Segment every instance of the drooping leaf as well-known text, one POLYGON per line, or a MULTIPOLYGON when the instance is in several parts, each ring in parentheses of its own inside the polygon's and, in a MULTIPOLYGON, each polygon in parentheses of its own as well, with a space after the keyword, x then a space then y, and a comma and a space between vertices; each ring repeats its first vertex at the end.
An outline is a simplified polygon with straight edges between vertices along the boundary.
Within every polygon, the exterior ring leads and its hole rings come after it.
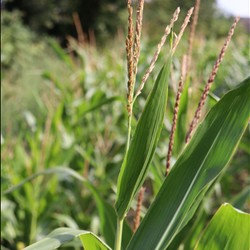
MULTIPOLYGON (((114 208, 107 202, 103 199, 96 188, 89 182, 75 171, 69 168, 63 167, 54 167, 37 173, 25 179, 17 185, 13 186, 7 190, 3 191, 2 196, 13 192, 24 185, 30 184, 30 180, 31 181, 39 176, 48 175, 52 175, 56 174, 59 175, 64 174, 72 177, 83 183, 89 190, 92 194, 95 201, 97 207, 100 220, 100 231, 106 241, 108 245, 113 246, 115 240, 116 220, 116 214, 114 208)), ((122 247, 125 248, 132 236, 132 231, 126 222, 125 222, 123 226, 123 232, 122 247)), ((32 193, 33 188, 30 188, 32 193)))
POLYGON ((81 234, 79 237, 81 240, 83 246, 85 250, 95 250, 93 249, 100 250, 104 250, 109 249, 111 250, 111 248, 110 248, 105 244, 98 238, 98 240, 96 240, 96 236, 91 233, 81 234))
MULTIPOLYGON (((100 230, 101 234, 104 238, 107 244, 113 248, 115 240, 116 228, 117 219, 115 211, 113 207, 101 197, 97 190, 92 186, 91 191, 95 200, 96 205, 97 207, 100 220, 100 230)), ((123 225, 122 245, 122 249, 125 249, 129 242, 132 236, 132 231, 131 229, 126 222, 123 225)))
POLYGON ((250 78, 247 78, 238 88, 227 93, 210 111, 204 120, 199 126, 192 139, 176 162, 168 177, 167 177, 149 210, 137 231, 130 242, 128 249, 166 249, 176 235, 187 223, 191 218, 202 199, 202 195, 208 190, 221 173, 231 158, 237 147, 247 125, 250 113, 249 106, 250 108, 250 78))
POLYGON ((85 115, 90 112, 95 111, 95 110, 100 108, 105 105, 110 104, 116 101, 122 101, 122 100, 119 96, 115 96, 113 97, 109 97, 111 98, 104 97, 101 99, 94 102, 88 103, 89 102, 84 102, 80 105, 77 108, 78 116, 80 117, 85 115))
POLYGON ((63 244, 71 241, 78 237, 79 237, 85 250, 90 250, 94 249, 103 250, 107 250, 111 249, 110 247, 105 244, 102 240, 92 233, 88 231, 66 228, 58 228, 51 232, 48 236, 41 240, 23 249, 26 250, 51 250, 56 249, 63 245, 63 244))
POLYGON ((236 209, 229 204, 223 204, 216 213, 208 225, 203 234, 197 243, 195 250, 208 250, 212 249, 215 250, 219 250, 224 249, 222 250, 246 249, 250 249, 250 242, 249 238, 250 232, 250 215, 241 211, 236 209))
POLYGON ((66 214, 65 214, 56 213, 52 215, 52 218, 54 218, 62 224, 60 225, 65 225, 65 226, 70 228, 73 229, 79 229, 79 228, 76 221, 70 216, 66 214))
POLYGON ((171 63, 171 58, 170 56, 159 74, 152 90, 148 98, 144 109, 136 127, 128 152, 125 157, 122 165, 118 179, 118 187, 116 205, 115 205, 117 213, 120 218, 123 218, 128 209, 131 202, 134 196, 143 183, 147 171, 153 156, 160 134, 162 128, 164 115, 166 107, 167 99, 168 82, 171 63))
POLYGON ((18 184, 9 188, 1 193, 1 195, 5 195, 15 191, 27 183, 31 181, 39 176, 55 174, 66 174, 71 176, 79 180, 80 181, 86 182, 86 180, 80 175, 75 171, 69 168, 63 167, 54 167, 36 173, 28 177, 23 180, 18 184))

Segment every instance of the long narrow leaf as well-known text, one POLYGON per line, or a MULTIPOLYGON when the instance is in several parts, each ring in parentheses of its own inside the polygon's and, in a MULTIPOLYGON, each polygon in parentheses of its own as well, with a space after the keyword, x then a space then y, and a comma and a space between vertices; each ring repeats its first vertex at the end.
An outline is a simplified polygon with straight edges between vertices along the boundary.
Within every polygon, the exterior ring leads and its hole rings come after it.
POLYGON ((82 242, 84 249, 89 250, 93 249, 106 250, 110 250, 111 248, 105 244, 102 240, 92 233, 88 231, 66 228, 58 228, 49 234, 48 236, 41 240, 23 249, 26 250, 50 250, 57 249, 65 243, 69 242, 73 240, 78 237, 79 237, 82 242))
POLYGON ((112 103, 116 101, 122 101, 122 98, 118 96, 113 96, 115 97, 106 98, 106 97, 100 100, 97 101, 99 102, 91 103, 84 102, 83 105, 78 106, 78 116, 80 117, 85 115, 90 112, 95 111, 95 110, 100 108, 105 105, 112 103))
POLYGON ((1 193, 1 195, 6 195, 20 188, 27 183, 40 176, 46 175, 61 174, 66 174, 71 176, 85 183, 86 183, 86 180, 80 175, 75 171, 69 168, 65 167, 52 167, 54 168, 49 168, 49 169, 38 172, 28 177, 22 181, 18 184, 9 188, 1 193))
POLYGON ((200 239, 197 243, 195 250, 208 250, 212 249, 215 250, 219 250, 224 249, 222 250, 246 249, 250 249, 250 242, 249 238, 250 232, 250 215, 242 212, 234 208, 229 204, 223 204, 219 209, 214 216, 208 225, 205 231, 200 239))
MULTIPOLYGON (((96 205, 97 207, 100 220, 100 231, 106 242, 109 246, 113 248, 114 246, 115 239, 116 221, 117 219, 115 211, 113 206, 112 206, 102 198, 96 189, 92 186, 91 187, 91 191, 95 200, 96 205)), ((122 249, 125 249, 132 236, 132 231, 130 227, 128 225, 126 221, 123 225, 122 245, 122 249)))
POLYGON ((193 214, 195 208, 201 200, 201 195, 213 184, 215 179, 219 176, 224 168, 228 163, 234 153, 247 125, 250 113, 249 106, 250 108, 250 78, 248 78, 236 89, 226 94, 210 111, 204 120, 198 128, 192 139, 179 158, 168 176, 164 182, 156 198, 130 243, 127 249, 156 249, 166 249, 176 235, 191 218, 190 213, 193 214))
POLYGON ((151 161, 159 138, 163 123, 163 120, 166 107, 167 99, 168 82, 171 63, 171 57, 169 57, 165 65, 160 72, 152 90, 148 98, 143 112, 139 120, 128 152, 124 159, 118 179, 118 189, 116 205, 115 206, 119 217, 123 218, 128 209, 132 199, 142 184, 151 161))
MULTIPOLYGON (((89 190, 92 194, 96 204, 98 210, 100 221, 100 230, 107 243, 112 247, 114 243, 115 238, 116 220, 116 214, 114 208, 103 199, 97 189, 88 181, 83 177, 73 170, 69 168, 65 167, 55 167, 37 173, 25 179, 20 183, 4 191, 1 195, 6 195, 13 192, 34 179, 40 176, 51 175, 57 175, 64 174, 72 177, 83 183, 89 190)), ((132 235, 132 231, 126 222, 125 222, 123 226, 123 232, 122 247, 125 248, 130 240, 132 235)))

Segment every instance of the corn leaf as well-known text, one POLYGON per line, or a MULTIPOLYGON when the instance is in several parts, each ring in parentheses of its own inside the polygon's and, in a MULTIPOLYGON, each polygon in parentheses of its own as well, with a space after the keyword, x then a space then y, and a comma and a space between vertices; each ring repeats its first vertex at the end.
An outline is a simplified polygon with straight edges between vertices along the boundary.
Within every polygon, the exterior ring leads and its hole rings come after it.
POLYGON ((41 240, 23 249, 26 250, 51 250, 56 249, 63 245, 63 244, 73 240, 78 237, 79 237, 81 241, 84 248, 84 249, 88 250, 95 249, 104 250, 108 250, 110 249, 102 240, 92 233, 88 231, 66 228, 58 228, 51 232, 48 236, 41 240))
POLYGON ((115 96, 113 97, 108 98, 106 97, 100 98, 100 100, 95 100, 91 102, 90 103, 86 101, 85 103, 83 100, 82 104, 77 107, 77 112, 79 117, 84 116, 88 113, 100 108, 105 105, 112 103, 116 101, 122 101, 122 98, 118 97, 120 96, 115 96))
POLYGON ((137 231, 130 242, 128 249, 156 249, 166 249, 179 231, 186 225, 188 221, 193 215, 204 194, 211 187, 231 158, 237 147, 247 125, 250 113, 249 106, 250 108, 250 78, 247 78, 238 88, 227 93, 210 111, 199 127, 191 140, 175 164, 169 175, 164 182, 159 192, 137 231))
MULTIPOLYGON (((111 205, 102 198, 97 190, 92 186, 88 185, 88 186, 92 193, 93 197, 95 200, 100 220, 100 232, 101 234, 104 238, 106 243, 112 248, 114 247, 116 228, 117 217, 113 206, 111 205)), ((126 221, 123 225, 122 245, 122 249, 125 249, 132 236, 132 231, 126 221)))
POLYGON ((195 250, 208 250, 212 249, 214 250, 218 250, 225 249, 223 250, 246 249, 250 249, 250 242, 249 238, 250 232, 250 215, 242 212, 236 209, 229 204, 223 204, 216 213, 208 225, 203 234, 197 243, 195 250))
MULTIPOLYGON (((28 177, 18 184, 2 192, 2 196, 13 192, 25 185, 26 189, 32 194, 33 188, 30 182, 34 179, 40 176, 53 175, 60 175, 64 174, 65 175, 70 176, 83 183, 89 190, 92 194, 96 204, 98 210, 100 221, 100 231, 106 242, 109 246, 113 247, 115 239, 116 221, 116 214, 114 208, 105 200, 101 196, 99 191, 88 181, 78 173, 70 168, 62 167, 55 167, 37 173, 33 175, 28 177)), ((122 247, 125 249, 128 243, 132 236, 132 231, 126 221, 123 226, 123 230, 122 247)), ((30 201, 27 206, 29 206, 33 200, 30 197, 30 201)))
POLYGON ((159 138, 163 123, 164 114, 166 109, 168 84, 171 62, 171 57, 169 57, 166 64, 164 65, 159 74, 152 90, 148 98, 143 112, 139 120, 127 154, 124 159, 118 179, 118 185, 117 200, 115 205, 117 213, 120 218, 123 218, 128 209, 132 199, 142 184, 151 161, 159 138))

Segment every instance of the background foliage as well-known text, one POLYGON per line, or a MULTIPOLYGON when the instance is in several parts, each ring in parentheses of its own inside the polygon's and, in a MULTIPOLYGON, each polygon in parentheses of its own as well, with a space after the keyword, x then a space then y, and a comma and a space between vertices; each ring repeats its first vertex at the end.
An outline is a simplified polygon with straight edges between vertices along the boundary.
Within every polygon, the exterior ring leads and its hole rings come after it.
MULTIPOLYGON (((65 35, 76 36, 76 31, 73 20, 72 15, 75 12, 79 14, 82 27, 85 34, 88 38, 89 32, 94 31, 98 41, 104 42, 110 39, 111 35, 115 35, 119 32, 125 32, 127 15, 126 8, 126 1, 112 0, 79 0, 71 1, 63 0, 59 2, 55 0, 51 1, 47 0, 35 1, 33 0, 29 2, 22 0, 5 0, 3 3, 4 10, 11 11, 18 10, 22 12, 22 21, 34 31, 39 34, 48 34, 54 36, 59 37, 61 42, 65 45, 65 35)), ((147 1, 145 8, 145 20, 146 27, 145 31, 155 37, 164 30, 167 20, 179 5, 183 11, 181 15, 183 17, 185 12, 192 6, 192 1, 187 2, 183 0, 173 1, 154 0, 152 1, 147 1)), ((221 12, 216 9, 216 0, 204 1, 200 9, 199 29, 205 31, 209 30, 211 32, 203 32, 210 36, 223 36, 227 30, 227 22, 221 12), (216 25, 218 20, 220 20, 220 26, 216 25)))
MULTIPOLYGON (((102 211, 110 211, 110 205, 115 203, 116 181, 123 157, 126 137, 126 70, 124 42, 126 15, 125 1, 116 1, 63 1, 33 1, 28 4, 24 1, 5 1, 1 19, 2 31, 2 72, 1 76, 2 86, 1 161, 2 159, 1 186, 2 195, 1 204, 1 249, 21 249, 25 246, 42 238, 55 228, 65 226, 77 229, 89 230, 99 235, 106 234, 103 225, 112 213, 105 215, 102 211), (69 35, 77 37, 72 20, 73 11, 79 12, 83 29, 88 36, 90 30, 94 30, 97 44, 79 44, 73 37, 65 39, 69 35), (69 172, 61 170, 65 167, 84 177, 96 189, 95 196, 93 189, 74 178, 69 172), (6 190, 41 171, 45 173, 23 185, 14 191, 3 194, 6 190)), ((222 46, 224 38, 230 25, 230 20, 219 18, 219 14, 214 8, 214 1, 203 1, 197 35, 194 44, 194 57, 191 74, 190 101, 187 117, 191 119, 202 89, 219 52, 218 43, 222 46)), ((248 170, 250 129, 248 128, 239 147, 224 176, 204 202, 196 216, 200 218, 196 231, 189 234, 195 235, 202 231, 209 219, 222 202, 230 202, 238 208, 249 212, 250 205, 247 199, 249 180, 248 170)), ((184 39, 174 58, 174 67, 171 84, 169 88, 169 109, 164 121, 162 136, 145 183, 147 188, 142 213, 144 214, 162 182, 175 94, 180 70, 180 59, 187 48, 187 40, 184 39)), ((246 78, 249 72, 248 37, 239 27, 219 71, 211 92, 219 98, 236 83, 246 78)), ((145 6, 145 22, 141 55, 138 72, 140 80, 154 52, 156 45, 173 10, 179 2, 184 13, 190 6, 184 1, 155 1, 145 6), (155 9, 165 12, 159 14, 155 9)), ((160 57, 157 66, 147 84, 135 107, 135 122, 144 107, 146 97, 165 58, 165 50, 160 57)), ((129 212, 128 225, 132 224, 134 213, 133 209, 129 212)), ((186 246, 194 246, 192 240, 187 237, 185 241, 186 246)), ((210 98, 207 109, 214 105, 214 100, 210 98)), ((77 248, 79 243, 75 242, 71 248, 77 248)), ((132 231, 127 227, 128 236, 132 231)), ((134 200, 131 208, 135 208, 134 200)), ((104 235, 106 240, 110 235, 104 235)))

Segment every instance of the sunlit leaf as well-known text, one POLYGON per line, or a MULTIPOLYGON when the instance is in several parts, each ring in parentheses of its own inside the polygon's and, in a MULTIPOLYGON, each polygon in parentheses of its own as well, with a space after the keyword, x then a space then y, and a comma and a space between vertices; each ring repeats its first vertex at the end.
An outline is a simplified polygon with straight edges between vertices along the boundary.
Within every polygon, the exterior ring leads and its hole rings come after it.
POLYGON ((103 250, 107 250, 111 249, 102 240, 92 233, 88 231, 74 229, 66 228, 60 228, 56 229, 43 239, 23 249, 26 250, 51 250, 56 249, 63 245, 63 244, 71 241, 78 237, 79 237, 82 242, 84 249, 89 250, 94 249, 103 250))
POLYGON ((246 250, 250 248, 250 242, 249 238, 250 232, 250 215, 234 208, 229 204, 223 204, 219 209, 214 216, 208 225, 203 234, 197 243, 195 250, 221 250, 221 249, 225 250, 246 249, 246 250))
POLYGON ((227 93, 210 111, 198 128, 189 144, 186 147, 163 184, 153 203, 134 236, 130 242, 128 249, 166 249, 176 235, 187 223, 193 215, 203 196, 222 172, 224 168, 232 157, 247 126, 250 114, 250 97, 250 78, 247 78, 238 88, 227 93))
MULTIPOLYGON (((107 243, 111 246, 113 245, 115 240, 116 220, 116 214, 114 208, 102 198, 100 194, 96 188, 89 182, 75 171, 69 168, 63 167, 55 167, 37 173, 23 180, 23 181, 16 185, 3 192, 4 195, 11 193, 20 188, 24 185, 30 184, 30 180, 31 181, 39 176, 48 175, 55 175, 53 174, 61 175, 63 174, 67 176, 70 176, 82 182, 89 190, 92 194, 96 204, 98 211, 101 224, 100 225, 100 229, 101 233, 104 237, 107 243)), ((122 247, 126 247, 128 243, 132 236, 132 231, 126 222, 124 223, 123 230, 123 234, 122 247)), ((59 220, 63 219, 65 224, 71 224, 75 228, 77 227, 71 222, 73 221, 69 221, 70 217, 63 215, 55 215, 55 217, 60 217, 59 220)))
POLYGON ((168 82, 171 63, 171 57, 169 57, 165 65, 160 72, 152 90, 148 98, 143 112, 139 120, 128 152, 124 159, 118 179, 118 188, 116 205, 115 206, 119 217, 123 218, 128 209, 131 202, 134 196, 143 183, 147 171, 154 154, 155 150, 162 128, 164 115, 166 107, 167 99, 168 82))

